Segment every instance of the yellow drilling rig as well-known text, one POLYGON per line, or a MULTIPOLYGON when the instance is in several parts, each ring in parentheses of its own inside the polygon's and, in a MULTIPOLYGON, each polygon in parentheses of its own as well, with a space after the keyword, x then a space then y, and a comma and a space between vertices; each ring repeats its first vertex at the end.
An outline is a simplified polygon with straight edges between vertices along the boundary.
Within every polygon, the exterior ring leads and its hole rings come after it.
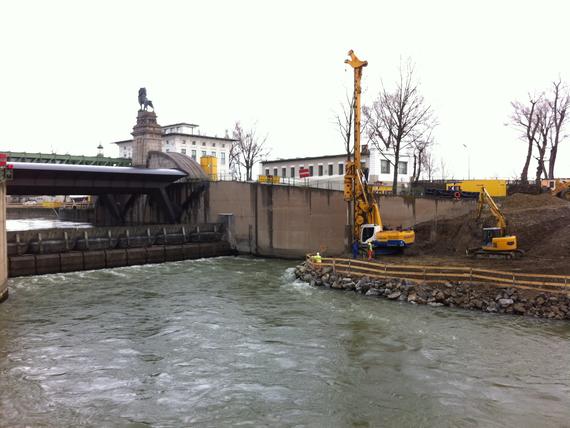
POLYGON ((344 182, 344 200, 353 204, 353 239, 357 241, 361 247, 366 247, 371 243, 375 254, 397 253, 415 242, 415 232, 411 230, 391 230, 384 228, 378 205, 368 187, 367 181, 362 169, 360 139, 361 105, 361 82, 363 67, 367 66, 367 61, 361 61, 351 49, 348 53, 350 58, 344 61, 354 69, 354 160, 346 163, 344 182))

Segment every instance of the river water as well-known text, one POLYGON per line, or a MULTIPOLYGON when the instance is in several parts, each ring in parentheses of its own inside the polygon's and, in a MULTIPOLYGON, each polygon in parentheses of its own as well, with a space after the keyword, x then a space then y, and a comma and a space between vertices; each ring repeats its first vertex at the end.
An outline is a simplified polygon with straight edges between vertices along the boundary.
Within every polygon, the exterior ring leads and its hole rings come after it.
POLYGON ((10 280, 11 296, 0 308, 0 426, 9 426, 267 426, 423 426, 427 427, 570 426, 570 325, 565 323, 404 304, 342 292, 313 288, 292 278, 293 262, 229 257, 25 278, 10 280))

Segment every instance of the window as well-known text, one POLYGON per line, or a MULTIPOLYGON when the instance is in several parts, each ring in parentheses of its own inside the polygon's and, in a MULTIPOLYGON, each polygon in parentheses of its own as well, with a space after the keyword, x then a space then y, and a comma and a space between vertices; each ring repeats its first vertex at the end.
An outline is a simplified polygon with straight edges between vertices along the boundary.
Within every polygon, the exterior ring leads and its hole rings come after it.
POLYGON ((216 143, 212 143, 212 147, 216 147, 216 143))
POLYGON ((313 165, 310 165, 309 168, 309 176, 311 176, 312 177, 314 173, 314 169, 313 165))
POLYGON ((389 174, 390 172, 390 164, 388 160, 381 160, 381 173, 384 174, 389 174))
POLYGON ((192 159, 196 160, 196 150, 192 150, 191 155, 192 159))
POLYGON ((212 156, 216 157, 216 153, 217 152, 213 151, 211 152, 211 156, 212 156))
POLYGON ((328 175, 331 176, 333 175, 333 164, 328 164, 328 175))
POLYGON ((206 151, 202 151, 201 153, 201 157, 203 157, 207 156, 207 152, 206 151))
POLYGON ((204 142, 202 142, 202 146, 205 146, 207 144, 204 142))
POLYGON ((323 176, 323 165, 318 165, 318 174, 319 176, 323 176))
POLYGON ((265 175, 268 176, 270 175, 269 171, 270 171, 267 167, 265 170, 265 175))
POLYGON ((225 148, 225 144, 222 144, 222 148, 225 148))
POLYGON ((186 140, 182 140, 182 143, 185 144, 186 144, 186 140))
POLYGON ((226 160, 225 156, 225 152, 221 152, 220 154, 221 164, 224 165, 225 165, 226 160))
POLYGON ((192 145, 196 145, 196 141, 192 141, 192 145))
POLYGON ((186 149, 184 148, 182 148, 181 151, 182 154, 186 154, 186 149))
POLYGON ((273 176, 277 176, 278 174, 278 170, 277 168, 273 168, 273 176))
POLYGON ((344 173, 344 165, 343 163, 339 163, 338 166, 338 175, 343 175, 344 173))
POLYGON ((285 178, 287 174, 286 173, 286 167, 282 167, 282 177, 285 178))
POLYGON ((291 178, 295 178, 295 167, 291 167, 290 170, 290 176, 291 178))
POLYGON ((398 162, 398 173, 406 175, 407 173, 407 162, 398 162))

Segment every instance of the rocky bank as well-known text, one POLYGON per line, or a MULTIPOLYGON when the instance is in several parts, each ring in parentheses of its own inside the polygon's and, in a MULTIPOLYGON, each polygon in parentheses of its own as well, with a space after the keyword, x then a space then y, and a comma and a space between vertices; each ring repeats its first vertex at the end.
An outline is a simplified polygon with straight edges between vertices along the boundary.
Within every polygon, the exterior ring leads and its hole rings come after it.
POLYGON ((335 274, 330 266, 319 269, 313 269, 311 265, 306 262, 296 267, 295 272, 296 277, 312 286, 355 292, 367 296, 406 302, 413 304, 424 304, 435 307, 444 306, 495 313, 501 313, 522 315, 561 320, 570 318, 570 298, 567 294, 545 292, 509 287, 501 287, 485 284, 450 281, 442 284, 430 284, 404 279, 372 279, 366 276, 357 275, 335 274))

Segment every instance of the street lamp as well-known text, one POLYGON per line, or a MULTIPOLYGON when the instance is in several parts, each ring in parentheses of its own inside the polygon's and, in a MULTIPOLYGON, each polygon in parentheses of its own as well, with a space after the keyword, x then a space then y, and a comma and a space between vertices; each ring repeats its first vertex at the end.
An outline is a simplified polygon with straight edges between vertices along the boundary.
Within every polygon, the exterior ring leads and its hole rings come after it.
POLYGON ((468 168, 468 178, 470 181, 470 156, 468 146, 466 144, 462 144, 464 148, 465 148, 467 152, 468 168))

